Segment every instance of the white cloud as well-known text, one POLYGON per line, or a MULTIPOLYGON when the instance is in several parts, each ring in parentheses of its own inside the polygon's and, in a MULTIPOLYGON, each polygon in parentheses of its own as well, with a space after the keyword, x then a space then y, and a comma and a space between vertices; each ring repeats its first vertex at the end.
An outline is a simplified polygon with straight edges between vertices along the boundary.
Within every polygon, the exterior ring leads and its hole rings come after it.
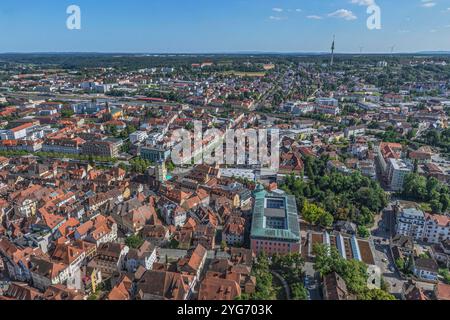
POLYGON ((345 9, 340 9, 336 11, 329 14, 327 15, 330 17, 334 17, 346 20, 348 21, 355 20, 357 19, 356 15, 354 15, 352 11, 345 9))
POLYGON ((436 4, 436 3, 431 0, 422 0, 421 3, 422 1, 421 7, 427 8, 431 8, 437 5, 436 4))
POLYGON ((283 12, 283 9, 281 8, 273 8, 272 11, 277 12, 283 12))
POLYGON ((269 16, 269 19, 275 21, 287 20, 287 17, 277 16, 269 16))
POLYGON ((370 6, 375 4, 375 0, 351 0, 350 3, 362 6, 370 6))
POLYGON ((319 20, 324 19, 320 16, 316 15, 308 15, 307 18, 310 19, 319 20))
MULTIPOLYGON (((302 9, 296 8, 298 9, 295 9, 296 12, 302 12, 302 9)), ((449 7, 449 9, 450 9, 450 8, 449 7)))

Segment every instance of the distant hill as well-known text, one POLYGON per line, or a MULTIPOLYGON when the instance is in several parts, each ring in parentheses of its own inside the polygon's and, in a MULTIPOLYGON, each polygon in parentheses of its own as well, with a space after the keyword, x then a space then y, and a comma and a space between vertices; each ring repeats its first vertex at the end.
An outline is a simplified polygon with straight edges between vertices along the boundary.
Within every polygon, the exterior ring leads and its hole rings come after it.
POLYGON ((416 53, 420 54, 435 55, 450 55, 450 51, 423 51, 419 52, 416 53))

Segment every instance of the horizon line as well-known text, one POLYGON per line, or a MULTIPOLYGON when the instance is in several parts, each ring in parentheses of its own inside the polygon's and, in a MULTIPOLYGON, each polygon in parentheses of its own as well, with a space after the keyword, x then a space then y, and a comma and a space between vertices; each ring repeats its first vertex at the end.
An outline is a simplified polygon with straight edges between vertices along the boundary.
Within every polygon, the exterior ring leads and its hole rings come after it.
MULTIPOLYGON (((266 55, 331 55, 331 52, 321 51, 250 51, 245 51, 199 52, 124 52, 116 51, 118 52, 110 51, 22 51, 0 52, 0 55, 33 55, 40 54, 44 55, 53 54, 93 54, 116 55, 266 55)), ((358 55, 362 56, 367 55, 411 55, 420 54, 450 55, 450 50, 431 50, 429 51, 423 50, 421 51, 388 52, 335 52, 334 55, 358 55)))

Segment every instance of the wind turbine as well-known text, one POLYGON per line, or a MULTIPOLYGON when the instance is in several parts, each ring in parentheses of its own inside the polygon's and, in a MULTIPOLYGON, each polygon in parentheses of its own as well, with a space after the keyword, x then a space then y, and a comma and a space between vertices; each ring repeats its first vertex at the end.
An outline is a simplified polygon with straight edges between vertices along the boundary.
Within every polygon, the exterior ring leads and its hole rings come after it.
POLYGON ((390 47, 391 51, 391 54, 393 54, 396 46, 394 45, 390 47))

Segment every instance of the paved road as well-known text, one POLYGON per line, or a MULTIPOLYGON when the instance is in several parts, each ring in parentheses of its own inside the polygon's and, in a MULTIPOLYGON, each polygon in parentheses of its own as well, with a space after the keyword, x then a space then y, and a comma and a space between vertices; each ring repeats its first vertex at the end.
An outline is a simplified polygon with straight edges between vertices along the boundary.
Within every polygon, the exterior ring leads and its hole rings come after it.
POLYGON ((393 222, 392 215, 388 212, 383 212, 379 220, 378 218, 376 227, 372 231, 371 239, 374 244, 374 255, 375 263, 380 269, 385 281, 389 284, 390 292, 398 297, 401 293, 403 285, 405 281, 398 272, 395 266, 395 262, 390 251, 390 246, 389 242, 393 228, 393 222))
POLYGON ((305 272, 305 276, 308 280, 307 279, 308 284, 306 287, 310 294, 310 300, 322 300, 322 297, 320 291, 320 285, 319 278, 313 267, 313 263, 309 262, 305 262, 304 270, 305 272))

